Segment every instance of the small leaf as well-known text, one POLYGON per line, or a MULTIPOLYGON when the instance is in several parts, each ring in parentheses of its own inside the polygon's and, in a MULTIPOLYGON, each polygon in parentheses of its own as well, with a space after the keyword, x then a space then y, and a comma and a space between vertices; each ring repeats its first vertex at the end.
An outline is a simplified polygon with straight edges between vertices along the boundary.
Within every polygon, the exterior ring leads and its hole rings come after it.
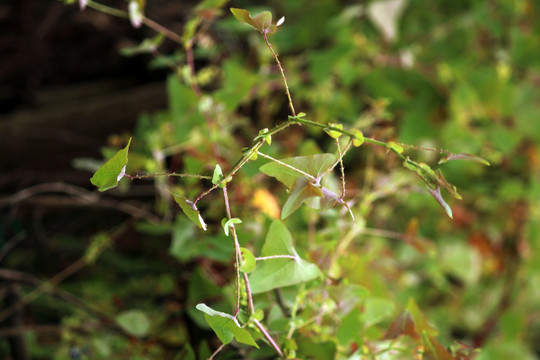
POLYGON ((217 164, 214 170, 212 180, 213 185, 217 185, 221 180, 223 176, 223 173, 221 168, 219 164, 217 164))
POLYGON ((109 160, 97 170, 90 180, 92 184, 96 186, 100 192, 108 190, 117 186, 119 181, 125 174, 126 166, 128 162, 128 154, 131 138, 130 138, 126 147, 119 151, 109 160))
POLYGON ((252 272, 256 267, 256 260, 253 254, 246 248, 242 247, 240 248, 241 254, 241 260, 239 270, 243 272, 248 273, 252 272))
POLYGON ((302 112, 299 113, 295 116, 298 118, 302 118, 306 116, 306 113, 302 112))
POLYGON ((264 128, 259 131, 258 135, 254 140, 254 141, 258 141, 259 139, 263 139, 269 144, 267 145, 271 145, 271 135, 267 135, 267 134, 269 131, 269 129, 268 128, 264 128))
POLYGON ((123 312, 116 317, 116 322, 123 330, 132 335, 138 337, 143 337, 149 334, 150 328, 150 321, 145 313, 141 311, 137 310, 131 310, 123 312))
POLYGON ((335 139, 339 138, 342 134, 343 133, 335 129, 343 130, 343 125, 338 123, 328 123, 326 128, 324 130, 329 136, 335 139))
POLYGON ((262 249, 262 256, 283 255, 292 255, 297 259, 284 258, 268 259, 257 265, 256 269, 250 274, 249 278, 251 286, 251 290, 253 294, 264 292, 274 289, 293 285, 312 280, 321 276, 321 272, 316 265, 300 258, 294 248, 292 241, 292 236, 283 223, 279 219, 272 222, 266 237, 264 245, 262 249))
POLYGON ((448 216, 452 219, 453 219, 453 213, 451 208, 446 202, 442 196, 440 192, 440 187, 435 188, 437 189, 433 189, 427 188, 428 192, 432 195, 445 211, 448 216))
POLYGON ((201 303, 196 306, 197 310, 202 311, 205 315, 205 319, 208 324, 214 331, 220 340, 225 344, 227 344, 231 342, 233 338, 238 342, 253 346, 259 348, 257 344, 253 339, 250 333, 245 329, 241 327, 236 318, 229 314, 217 311, 212 309, 206 305, 201 303))
POLYGON ((369 326, 376 324, 391 314, 394 310, 394 303, 386 299, 382 298, 375 297, 371 297, 366 300, 364 306, 364 312, 363 317, 365 322, 369 326))
POLYGON ((353 146, 356 147, 357 147, 361 146, 364 142, 364 136, 362 132, 360 130, 356 129, 352 129, 351 132, 352 133, 354 134, 353 142, 353 146))
POLYGON ((205 231, 207 230, 207 226, 195 204, 184 197, 171 193, 173 196, 176 202, 180 207, 184 213, 188 218, 191 221, 205 231))
POLYGON ((486 160, 480 157, 471 154, 463 153, 460 153, 456 154, 452 154, 443 158, 439 160, 438 165, 443 164, 449 161, 456 160, 467 160, 475 162, 482 164, 486 166, 490 166, 490 163, 486 160))
POLYGON ((230 10, 238 21, 250 25, 255 29, 263 33, 272 32, 272 14, 268 11, 264 11, 252 18, 250 14, 246 9, 231 8, 230 10))
MULTIPOLYGON (((316 178, 318 178, 334 164, 336 158, 334 154, 324 153, 326 154, 320 154, 282 159, 280 161, 292 167, 300 170, 316 178)), ((283 165, 275 162, 270 162, 260 167, 260 170, 267 175, 274 177, 288 188, 292 188, 297 178, 302 175, 301 173, 283 165)))
POLYGON ((111 245, 111 239, 110 235, 105 232, 101 232, 93 236, 90 244, 87 248, 84 255, 84 259, 87 264, 93 264, 97 259, 102 252, 111 245))
POLYGON ((438 333, 437 329, 428 324, 426 320, 424 315, 414 299, 415 298, 410 298, 407 303, 406 310, 410 312, 414 322, 416 330, 419 334, 425 331, 431 336, 436 336, 438 333))
POLYGON ((241 219, 237 218, 233 218, 225 221, 225 222, 223 225, 224 232, 226 236, 228 236, 230 231, 230 228, 235 224, 240 224, 242 223, 241 219))

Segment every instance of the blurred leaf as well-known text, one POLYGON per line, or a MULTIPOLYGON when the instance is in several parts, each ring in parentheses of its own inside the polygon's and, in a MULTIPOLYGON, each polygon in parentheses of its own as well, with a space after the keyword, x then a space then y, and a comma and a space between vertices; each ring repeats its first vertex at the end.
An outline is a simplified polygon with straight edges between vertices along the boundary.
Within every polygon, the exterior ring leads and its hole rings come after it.
POLYGON ((261 253, 263 257, 275 255, 292 255, 297 259, 283 258, 271 259, 262 261, 250 275, 249 279, 250 281, 252 293, 256 294, 278 288, 297 284, 312 280, 322 275, 317 266, 300 258, 296 252, 292 243, 292 236, 283 223, 275 219, 271 225, 269 230, 261 253))
POLYGON ((342 132, 335 130, 331 129, 333 128, 341 130, 343 130, 343 125, 339 123, 328 123, 326 128, 324 130, 329 136, 335 139, 339 138, 342 134, 342 132))
POLYGON ((150 328, 150 321, 146 314, 139 310, 130 310, 124 312, 120 314, 116 317, 116 322, 123 330, 132 335, 138 337, 143 337, 149 334, 150 328))
POLYGON ((258 76, 251 71, 249 71, 249 68, 238 59, 234 58, 225 62, 223 66, 223 86, 219 90, 215 92, 215 98, 223 103, 227 111, 233 111, 239 106, 249 93, 252 88, 259 80, 258 76))
POLYGON ((422 334, 422 340, 424 348, 424 353, 422 359, 429 360, 456 360, 451 354, 432 337, 430 336, 424 331, 422 334))
POLYGON ((217 311, 212 309, 206 305, 201 303, 196 306, 197 310, 205 313, 205 318, 210 327, 212 328, 222 343, 227 344, 231 342, 234 338, 238 342, 253 346, 259 349, 259 347, 250 334, 246 329, 241 328, 236 318, 229 314, 217 311))
POLYGON ((84 259, 87 264, 93 264, 104 250, 111 246, 111 238, 109 234, 105 232, 101 232, 93 236, 90 244, 86 250, 84 255, 84 259))
MULTIPOLYGON (((280 161, 304 172, 316 178, 320 176, 334 164, 336 158, 334 154, 324 153, 326 154, 321 154, 281 159, 280 161)), ((267 175, 274 177, 281 182, 288 188, 292 188, 297 178, 303 174, 275 162, 270 162, 260 167, 260 170, 267 175)))
POLYGON ((424 315, 414 299, 410 298, 407 304, 406 309, 411 315, 414 322, 417 333, 420 334, 425 331, 428 335, 433 336, 437 336, 438 332, 437 330, 427 323, 424 315))
POLYGON ((164 35, 160 33, 154 37, 149 39, 144 39, 139 45, 131 47, 125 47, 120 50, 120 53, 125 56, 129 57, 140 54, 151 53, 155 52, 161 45, 165 39, 164 35))
POLYGON ((420 339, 420 334, 416 330, 415 324, 411 314, 409 311, 404 311, 392 322, 387 331, 383 339, 393 340, 402 335, 408 336, 414 339, 420 339))
POLYGON ((389 300, 383 298, 375 297, 370 297, 365 300, 364 307, 363 318, 367 325, 367 326, 371 326, 379 322, 391 314, 394 310, 395 306, 393 302, 389 300))
POLYGON ((90 180, 92 184, 96 186, 100 192, 108 190, 117 186, 119 181, 125 174, 126 168, 128 161, 128 154, 131 138, 130 138, 126 147, 119 151, 101 167, 97 171, 90 180))

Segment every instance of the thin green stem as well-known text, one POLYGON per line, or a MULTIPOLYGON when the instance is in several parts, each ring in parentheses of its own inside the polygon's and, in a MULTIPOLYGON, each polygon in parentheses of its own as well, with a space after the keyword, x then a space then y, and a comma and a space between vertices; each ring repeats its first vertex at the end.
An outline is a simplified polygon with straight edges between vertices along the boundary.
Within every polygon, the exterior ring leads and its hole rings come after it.
POLYGON ((88 0, 87 5, 88 7, 109 15, 127 19, 129 16, 128 12, 114 8, 101 4, 91 0, 88 0))
MULTIPOLYGON (((200 200, 219 187, 224 183, 229 180, 248 162, 253 155, 257 153, 260 147, 265 143, 265 139, 259 139, 253 141, 252 145, 246 150, 244 152, 241 158, 237 162, 222 178, 219 182, 204 192, 199 195, 194 202, 194 206, 200 200)), ((264 135, 270 136, 275 134, 296 123, 292 120, 288 120, 269 131, 264 135)))
POLYGON ((157 176, 178 177, 188 177, 202 179, 212 179, 212 177, 203 175, 191 174, 176 173, 172 172, 174 173, 163 173, 143 174, 133 175, 125 174, 126 177, 132 180, 137 179, 141 179, 156 178, 157 176))
POLYGON ((291 110, 292 115, 296 117, 296 114, 289 89, 285 74, 277 53, 276 53, 268 40, 267 33, 263 32, 264 39, 267 46, 270 50, 276 62, 281 73, 281 75, 285 88, 286 93, 288 98, 289 106, 291 110))
MULTIPOLYGON (((304 118, 296 117, 290 117, 293 121, 299 123, 307 125, 313 126, 332 131, 336 131, 354 138, 355 134, 350 131, 331 126, 327 124, 320 123, 310 120, 304 118)), ((383 147, 396 154, 400 159, 405 161, 406 157, 401 154, 396 148, 390 146, 388 143, 371 138, 364 138, 364 142, 372 144, 383 147)))

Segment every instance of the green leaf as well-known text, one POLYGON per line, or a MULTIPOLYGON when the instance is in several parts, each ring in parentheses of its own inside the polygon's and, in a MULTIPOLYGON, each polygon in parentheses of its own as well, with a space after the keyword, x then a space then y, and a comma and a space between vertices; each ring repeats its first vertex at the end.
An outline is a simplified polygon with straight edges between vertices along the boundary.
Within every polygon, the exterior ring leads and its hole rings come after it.
POLYGON ((248 273, 252 272, 256 267, 256 260, 253 254, 246 248, 242 247, 240 248, 241 254, 241 260, 239 270, 243 272, 248 273))
POLYGON ((205 231, 207 230, 207 226, 195 204, 184 197, 171 193, 173 196, 176 202, 180 207, 189 220, 205 231))
MULTIPOLYGON (((335 155, 328 153, 320 154, 282 159, 280 161, 292 167, 300 170, 316 178, 318 178, 333 165, 336 159, 335 155)), ((276 162, 270 162, 260 167, 260 170, 267 175, 274 177, 281 182, 288 188, 292 188, 297 178, 303 174, 276 162)))
POLYGON ((222 224, 226 236, 228 236, 230 231, 230 229, 233 225, 242 223, 242 220, 238 218, 233 218, 228 220, 224 219, 222 220, 227 220, 222 224))
POLYGON ((148 53, 152 53, 157 50, 162 43, 165 38, 161 33, 152 38, 145 39, 138 45, 131 47, 127 47, 120 49, 120 53, 124 56, 130 57, 135 55, 148 53))
POLYGON ((217 164, 214 170, 212 180, 213 185, 217 185, 221 180, 223 176, 223 173, 221 168, 219 164, 217 164))
POLYGON ((253 346, 259 349, 259 347, 247 330, 241 327, 236 318, 229 314, 217 311, 200 302, 196 307, 197 309, 205 314, 205 318, 208 324, 214 331, 220 340, 225 344, 230 343, 234 338, 238 342, 253 346))
POLYGON ((111 238, 109 234, 105 232, 101 232, 93 236, 90 244, 87 248, 84 255, 84 259, 87 264, 93 264, 97 259, 103 251, 111 245, 111 238))
POLYGON ((343 129, 343 125, 339 123, 328 123, 326 128, 324 130, 329 136, 335 139, 339 138, 343 133, 334 129, 344 130, 343 129))
POLYGON ((262 261, 250 275, 251 290, 254 294, 309 281, 321 276, 321 272, 316 265, 300 258, 293 246, 291 234, 281 221, 275 220, 271 225, 262 250, 262 256, 283 255, 292 255, 297 259, 283 258, 270 259, 262 261))
POLYGON ((143 337, 149 334, 150 328, 150 321, 146 314, 139 310, 130 310, 124 312, 120 314, 116 317, 116 322, 123 330, 132 335, 138 337, 143 337))
POLYGON ((97 170, 90 180, 92 184, 96 186, 100 192, 108 190, 117 186, 119 181, 125 174, 126 167, 128 162, 128 154, 131 138, 130 138, 126 147, 119 151, 101 167, 97 170))
POLYGON ((368 326, 374 325, 393 313, 395 307, 393 302, 383 298, 371 297, 365 300, 363 318, 368 326))
POLYGON ((424 351, 422 359, 429 360, 455 360, 455 358, 440 344, 432 337, 430 336, 424 331, 422 334, 422 342, 424 347, 424 351))
POLYGON ((290 192, 289 196, 287 200, 282 209, 281 215, 281 219, 283 220, 299 208, 305 200, 315 197, 323 197, 323 194, 320 188, 312 184, 310 180, 304 176, 299 176, 296 181, 294 185, 290 192))
POLYGON ((476 156, 471 154, 463 153, 459 153, 457 154, 452 154, 443 158, 439 160, 438 165, 443 164, 449 161, 456 160, 467 160, 475 162, 482 164, 486 166, 490 166, 490 163, 486 160, 478 156, 476 156))
POLYGON ((414 299, 410 298, 407 303, 406 310, 411 314, 416 330, 418 334, 422 333, 425 331, 428 335, 432 336, 436 336, 438 333, 437 329, 428 324, 426 320, 424 315, 414 299))
POLYGON ((230 8, 232 13, 239 22, 244 23, 250 25, 255 29, 263 33, 273 32, 275 30, 275 26, 272 25, 272 14, 268 11, 264 11, 253 17, 252 18, 250 14, 247 10, 243 9, 235 8, 230 8))
POLYGON ((350 132, 354 134, 353 142, 353 146, 356 147, 360 147, 364 142, 364 136, 362 132, 360 130, 356 129, 352 129, 350 132))

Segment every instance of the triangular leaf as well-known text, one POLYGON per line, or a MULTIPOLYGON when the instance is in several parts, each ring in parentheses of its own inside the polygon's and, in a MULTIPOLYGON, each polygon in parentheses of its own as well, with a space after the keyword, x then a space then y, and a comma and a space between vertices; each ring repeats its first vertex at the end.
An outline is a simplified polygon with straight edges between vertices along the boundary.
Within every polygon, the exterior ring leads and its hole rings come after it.
POLYGON ((406 310, 410 312, 414 322, 416 330, 419 334, 425 331, 431 336, 436 336, 438 333, 437 329, 428 324, 426 320, 424 315, 413 298, 410 298, 407 304, 406 310))
MULTIPOLYGON (((336 159, 335 155, 328 153, 320 154, 282 159, 280 161, 292 167, 300 170, 316 178, 318 178, 333 165, 336 159)), ((292 188, 297 178, 302 175, 301 173, 276 162, 270 162, 260 167, 260 170, 267 175, 274 177, 281 182, 288 188, 292 188)))
POLYGON ((173 196, 176 202, 180 207, 189 220, 205 231, 207 230, 207 226, 195 204, 184 197, 171 193, 173 196))
POLYGON ((227 344, 231 342, 233 338, 238 342, 253 346, 259 349, 259 347, 250 334, 246 329, 240 327, 237 319, 231 315, 214 310, 206 305, 201 303, 196 306, 197 310, 201 311, 205 313, 205 319, 208 324, 214 331, 220 340, 225 344, 227 344))
POLYGON ((424 347, 423 360, 455 360, 455 358, 440 344, 432 337, 430 336, 424 331, 422 334, 422 342, 424 347))
POLYGON ((452 219, 453 219, 453 213, 451 208, 446 202, 442 196, 440 191, 440 187, 436 187, 438 188, 434 189, 427 188, 428 191, 435 199, 441 206, 445 211, 448 216, 452 219))
POLYGON ((271 225, 262 250, 262 256, 283 255, 292 255, 297 259, 284 258, 270 259, 261 262, 249 277, 252 293, 259 293, 282 287, 293 285, 312 280, 320 276, 321 272, 316 265, 302 259, 297 254, 292 242, 292 236, 285 226, 281 221, 275 220, 271 225))
POLYGON ((96 186, 100 192, 108 190, 117 186, 119 181, 125 174, 126 167, 128 162, 128 154, 131 138, 130 138, 126 147, 119 151, 101 167, 97 170, 90 180, 92 184, 96 186))
POLYGON ((272 14, 268 11, 264 11, 253 17, 252 18, 250 14, 247 10, 243 9, 235 8, 231 8, 230 10, 238 21, 250 25, 255 29, 263 33, 273 32, 275 28, 272 24, 272 14))
POLYGON ((281 219, 283 220, 299 208, 305 200, 314 197, 322 197, 323 194, 320 188, 310 183, 309 179, 304 176, 300 176, 302 177, 298 177, 291 191, 287 200, 282 209, 281 215, 281 219))
POLYGON ((420 334, 416 330, 415 324, 411 314, 409 311, 404 311, 392 322, 384 336, 384 340, 392 340, 402 335, 408 336, 414 339, 420 339, 420 334))

